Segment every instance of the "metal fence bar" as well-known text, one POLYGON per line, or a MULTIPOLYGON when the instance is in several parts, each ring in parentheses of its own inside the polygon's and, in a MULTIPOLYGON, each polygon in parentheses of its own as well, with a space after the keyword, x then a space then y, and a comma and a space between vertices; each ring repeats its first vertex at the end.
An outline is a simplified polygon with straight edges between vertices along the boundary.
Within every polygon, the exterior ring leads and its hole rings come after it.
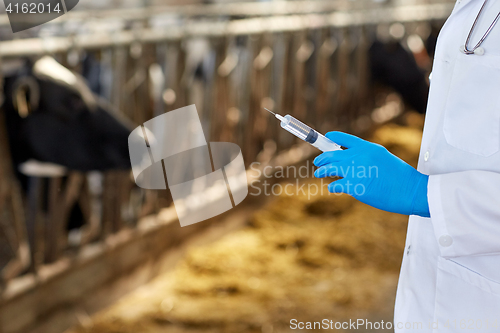
MULTIPOLYGON (((177 15, 181 18, 197 16, 206 17, 216 17, 239 16, 243 17, 262 16, 286 15, 310 13, 321 13, 342 10, 379 7, 384 5, 375 3, 370 0, 352 2, 343 0, 318 0, 314 1, 287 1, 259 2, 226 3, 199 5, 163 6, 154 6, 143 8, 107 9, 102 9, 98 10, 94 9, 78 10, 78 7, 67 14, 58 18, 53 24, 60 24, 68 21, 98 19, 119 19, 129 21, 136 21, 148 19, 155 16, 169 14, 177 15)), ((0 25, 9 25, 8 15, 4 14, 0 16, 0 25)))
POLYGON ((437 20, 447 18, 454 5, 447 3, 438 4, 389 7, 367 10, 358 10, 346 12, 337 12, 329 14, 315 14, 267 17, 247 19, 225 22, 202 22, 189 24, 182 27, 173 27, 169 29, 154 29, 150 28, 133 31, 125 31, 107 34, 90 34, 71 37, 58 37, 25 39, 0 42, 0 57, 9 57, 30 56, 64 52, 74 49, 97 49, 127 45, 134 43, 157 43, 197 37, 218 37, 283 32, 290 32, 329 27, 340 28, 392 22, 407 22, 437 20))

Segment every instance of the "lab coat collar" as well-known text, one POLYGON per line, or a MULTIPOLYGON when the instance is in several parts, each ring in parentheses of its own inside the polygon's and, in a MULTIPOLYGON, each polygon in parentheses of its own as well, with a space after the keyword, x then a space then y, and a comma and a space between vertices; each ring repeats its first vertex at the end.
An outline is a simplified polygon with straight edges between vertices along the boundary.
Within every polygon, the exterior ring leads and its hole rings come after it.
POLYGON ((467 4, 473 1, 481 1, 479 0, 457 0, 455 7, 453 11, 453 13, 455 13, 466 7, 467 4))

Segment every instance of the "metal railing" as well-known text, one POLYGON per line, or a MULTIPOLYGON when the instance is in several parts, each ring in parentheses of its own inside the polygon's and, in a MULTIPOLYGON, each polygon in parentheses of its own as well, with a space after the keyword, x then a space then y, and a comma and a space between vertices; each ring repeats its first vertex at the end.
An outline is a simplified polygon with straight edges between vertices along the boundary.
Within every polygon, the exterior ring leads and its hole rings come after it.
POLYGON ((133 43, 159 43, 199 37, 214 38, 228 36, 249 35, 284 32, 291 32, 311 29, 359 27, 394 22, 420 22, 444 19, 451 12, 452 6, 449 2, 426 5, 419 5, 395 7, 385 7, 374 9, 366 9, 343 11, 325 14, 310 14, 262 17, 222 22, 196 22, 167 29, 146 28, 110 33, 94 33, 78 35, 67 37, 55 37, 24 39, 0 42, 0 57, 32 56, 62 52, 66 52, 72 49, 97 49, 129 45, 133 43))
MULTIPOLYGON (((78 10, 79 7, 63 16, 60 17, 53 23, 58 24, 77 20, 120 19, 127 21, 145 20, 158 15, 172 14, 180 18, 199 17, 227 17, 231 16, 246 17, 301 14, 308 13, 320 13, 329 12, 337 10, 346 10, 368 5, 373 6, 378 6, 372 2, 360 1, 351 3, 341 0, 326 1, 324 0, 316 1, 289 1, 255 2, 224 3, 199 5, 192 4, 188 5, 154 6, 134 8, 106 9, 90 9, 78 10)), ((4 14, 0 16, 0 25, 9 25, 8 15, 4 14)))
MULTIPOLYGON (((197 4, 141 7, 137 8, 87 8, 79 10, 80 6, 53 21, 47 24, 61 25, 71 21, 84 23, 89 21, 94 22, 100 20, 120 20, 129 22, 138 21, 144 21, 159 16, 170 15, 180 19, 199 18, 210 19, 227 19, 231 17, 244 18, 256 17, 330 13, 335 11, 368 10, 387 7, 387 2, 375 2, 371 0, 358 0, 354 1, 344 0, 286 1, 280 0, 268 2, 239 2, 233 3, 197 4)), ((10 24, 7 15, 3 13, 0 17, 0 26, 10 24)), ((434 1, 424 1, 418 0, 412 4, 432 4, 434 1)))

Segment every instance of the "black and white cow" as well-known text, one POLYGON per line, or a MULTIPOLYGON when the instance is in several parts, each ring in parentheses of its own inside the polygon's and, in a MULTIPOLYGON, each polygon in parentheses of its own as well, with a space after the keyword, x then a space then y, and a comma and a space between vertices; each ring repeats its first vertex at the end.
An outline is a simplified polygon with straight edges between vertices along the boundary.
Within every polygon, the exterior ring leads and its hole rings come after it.
MULTIPOLYGON (((131 168, 128 150, 128 136, 134 126, 115 112, 91 92, 83 78, 64 67, 50 57, 46 56, 34 62, 27 61, 15 65, 10 71, 8 64, 4 67, 4 82, 2 112, 5 118, 6 129, 13 167, 25 193, 29 196, 33 188, 33 179, 60 176, 64 177, 69 170, 85 172, 92 171, 126 170, 131 168)), ((68 216, 67 230, 77 229, 85 223, 80 209, 76 203, 68 216)), ((47 192, 42 200, 47 201, 47 192)))
POLYGON ((81 77, 70 71, 49 57, 43 57, 33 64, 22 67, 4 78, 4 101, 2 106, 5 116, 12 157, 17 170, 22 163, 32 160, 57 164, 69 169, 82 171, 120 169, 130 169, 127 141, 132 126, 115 114, 94 96, 81 77))

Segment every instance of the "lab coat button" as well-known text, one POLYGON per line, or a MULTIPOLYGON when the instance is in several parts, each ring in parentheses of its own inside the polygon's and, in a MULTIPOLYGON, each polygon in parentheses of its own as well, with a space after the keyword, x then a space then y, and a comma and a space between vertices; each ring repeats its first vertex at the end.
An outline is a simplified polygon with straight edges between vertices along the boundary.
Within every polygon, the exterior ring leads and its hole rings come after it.
POLYGON ((430 151, 426 151, 424 155, 424 161, 428 161, 430 153, 428 152, 430 151))
POLYGON ((444 247, 448 247, 452 245, 453 241, 452 237, 448 235, 442 235, 439 239, 439 244, 444 247))
POLYGON ((475 50, 474 49, 474 54, 477 55, 481 56, 484 55, 485 52, 484 49, 485 48, 479 47, 475 50))

